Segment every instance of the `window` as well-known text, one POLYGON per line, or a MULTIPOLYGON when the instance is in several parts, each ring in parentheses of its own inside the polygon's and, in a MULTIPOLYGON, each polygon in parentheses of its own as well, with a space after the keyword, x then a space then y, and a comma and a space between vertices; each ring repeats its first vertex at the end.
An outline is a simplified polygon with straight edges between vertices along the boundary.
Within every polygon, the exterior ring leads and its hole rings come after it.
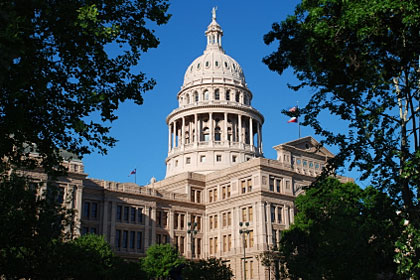
POLYGON ((228 212, 228 226, 231 226, 232 222, 232 216, 231 212, 228 212))
POLYGON ((227 226, 227 213, 223 213, 222 216, 222 226, 225 227, 227 226))
POLYGON ((161 211, 156 211, 156 222, 157 226, 161 227, 161 211))
POLYGON ((272 205, 270 210, 271 216, 271 222, 274 223, 275 221, 275 207, 273 206, 272 205))
POLYGON ((254 241, 253 232, 252 229, 249 233, 249 246, 251 249, 254 245, 254 241))
POLYGON ((223 186, 222 189, 222 199, 225 199, 227 196, 226 190, 226 186, 223 186))
POLYGON ((303 166, 306 167, 307 165, 307 161, 305 160, 303 160, 303 166))
POLYGON ((195 102, 198 102, 199 101, 199 97, 197 92, 194 92, 194 98, 195 102))
POLYGON ((122 217, 122 206, 118 205, 116 209, 116 217, 117 221, 121 221, 122 217))
POLYGON ((201 239, 199 238, 195 239, 197 240, 197 250, 196 248, 197 252, 197 256, 200 256, 201 252, 201 239))
POLYGON ((197 189, 196 194, 196 202, 199 203, 201 202, 201 191, 198 191, 197 189))
POLYGON ((185 220, 184 222, 185 216, 186 215, 182 214, 180 216, 180 228, 183 229, 184 229, 184 224, 185 220))
POLYGON ((227 235, 223 235, 223 252, 226 252, 227 250, 227 235))
POLYGON ((122 247, 125 248, 129 247, 128 246, 128 231, 123 231, 122 247))
POLYGON ((242 222, 246 222, 247 220, 247 208, 242 208, 242 222))
POLYGON ((252 191, 252 179, 248 179, 247 182, 247 191, 250 192, 252 191))
POLYGON ((209 229, 213 229, 214 217, 212 216, 210 216, 209 223, 209 229))
POLYGON ((216 160, 217 162, 221 162, 222 158, 222 156, 220 155, 216 155, 216 160))
MULTIPOLYGON (((216 127, 215 130, 215 141, 221 141, 221 131, 220 127, 216 127)), ((221 156, 220 157, 221 159, 221 156)))
POLYGON ((175 167, 179 166, 178 165, 178 160, 176 160, 175 163, 175 167))
POLYGON ((137 210, 138 216, 138 223, 143 224, 143 212, 142 214, 143 209, 142 208, 138 208, 137 210))
POLYGON ((89 231, 89 227, 82 227, 82 229, 81 234, 84 235, 88 233, 89 231))
POLYGON ((286 189, 289 190, 290 190, 290 181, 286 181, 286 189))
POLYGON ((204 101, 205 100, 209 100, 209 93, 206 89, 206 91, 204 91, 203 96, 204 101))
POLYGON ((179 224, 178 223, 179 219, 179 215, 180 214, 176 213, 174 215, 174 228, 177 229, 178 229, 179 224))
POLYGON ((216 100, 220 100, 220 94, 218 89, 216 89, 214 95, 214 99, 216 100))
POLYGON ((251 222, 253 221, 253 209, 251 205, 249 208, 248 206, 248 221, 251 222))
POLYGON ((89 218, 90 212, 90 202, 84 202, 83 207, 83 217, 85 218, 89 218))
POLYGON ((197 216, 197 231, 200 231, 201 229, 201 217, 199 216, 197 216))
POLYGON ((212 202, 213 200, 213 190, 209 190, 209 202, 212 202))
POLYGON ((230 92, 228 89, 225 94, 225 98, 228 102, 230 99, 230 92))
POLYGON ((135 233, 134 231, 130 231, 130 249, 134 249, 135 239, 135 233))
POLYGON ((217 189, 214 189, 213 193, 214 195, 214 201, 217 201, 218 197, 218 194, 217 189))
POLYGON ((116 230, 115 239, 115 247, 120 248, 121 246, 121 230, 116 230))
POLYGON ((142 232, 137 232, 137 249, 141 249, 142 247, 142 238, 143 240, 142 234, 143 236, 142 232))
POLYGON ((186 237, 182 236, 180 238, 180 253, 183 254, 184 254, 185 247, 184 243, 185 245, 185 238, 186 237))
POLYGON ((161 244, 161 235, 160 234, 156 234, 156 242, 157 244, 161 244))
POLYGON ((128 222, 129 220, 129 207, 124 207, 124 221, 128 222))
POLYGON ((242 181, 241 182, 241 193, 245 193, 246 191, 246 181, 244 180, 242 181))
POLYGON ((232 247, 232 241, 231 234, 229 234, 228 237, 228 251, 230 251, 232 247))
POLYGON ((282 209, 283 211, 282 207, 278 207, 277 210, 278 211, 277 216, 277 221, 278 223, 282 223, 282 209))
POLYGON ((319 163, 315 163, 315 168, 318 169, 319 169, 319 163))
POLYGON ((97 219, 97 203, 92 203, 91 205, 92 207, 91 212, 91 216, 93 219, 97 219))
POLYGON ((191 190, 190 197, 191 202, 194 202, 195 200, 195 190, 191 190))
POLYGON ((209 253, 212 254, 213 254, 213 238, 210 238, 209 241, 209 253))
POLYGON ((188 157, 186 159, 186 164, 190 164, 191 163, 191 159, 192 158, 188 157))
POLYGON ((312 168, 313 168, 313 162, 309 162, 309 167, 312 168))
POLYGON ((230 197, 231 195, 231 187, 229 184, 227 187, 227 197, 230 197))
POLYGON ((274 179, 275 178, 271 177, 269 179, 269 189, 270 191, 274 191, 274 179))
POLYGON ((204 155, 200 156, 200 162, 204 163, 205 161, 206 163, 206 157, 207 156, 204 155))
POLYGON ((163 212, 162 215, 162 224, 165 229, 168 225, 168 214, 167 212, 163 212))
POLYGON ((297 159, 296 162, 299 166, 301 164, 301 160, 299 159, 297 159))
POLYGON ((131 211, 131 219, 130 219, 132 223, 135 223, 136 221, 136 208, 133 208, 132 206, 131 211))
POLYGON ((214 253, 217 253, 218 251, 218 238, 216 237, 214 237, 214 253))
POLYGON ((277 179, 276 182, 276 188, 277 192, 279 192, 280 194, 281 190, 281 179, 277 179))
POLYGON ((237 158, 237 156, 232 156, 232 162, 236 162, 237 158))
POLYGON ((218 227, 218 217, 216 214, 214 217, 214 228, 217 229, 218 227))
POLYGON ((240 95, 238 91, 235 96, 235 100, 236 102, 240 102, 240 95))

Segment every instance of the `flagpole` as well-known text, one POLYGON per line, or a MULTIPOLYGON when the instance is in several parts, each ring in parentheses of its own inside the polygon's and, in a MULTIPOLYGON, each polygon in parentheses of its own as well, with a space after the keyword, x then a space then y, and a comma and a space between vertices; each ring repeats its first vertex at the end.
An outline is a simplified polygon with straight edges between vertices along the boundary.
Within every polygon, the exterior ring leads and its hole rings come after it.
POLYGON ((296 102, 297 106, 298 120, 297 118, 298 122, 298 130, 299 140, 301 137, 301 132, 300 121, 300 117, 299 110, 298 99, 296 102))
POLYGON ((135 175, 134 173, 135 177, 135 183, 136 185, 136 180, 137 168, 135 168, 135 175))

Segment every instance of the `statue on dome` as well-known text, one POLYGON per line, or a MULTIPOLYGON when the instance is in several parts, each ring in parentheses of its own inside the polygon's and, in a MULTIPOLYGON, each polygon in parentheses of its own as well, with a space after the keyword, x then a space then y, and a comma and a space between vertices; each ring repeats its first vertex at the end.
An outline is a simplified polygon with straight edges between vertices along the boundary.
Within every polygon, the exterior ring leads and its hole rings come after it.
POLYGON ((212 20, 216 20, 216 13, 217 7, 213 7, 212 10, 212 20))

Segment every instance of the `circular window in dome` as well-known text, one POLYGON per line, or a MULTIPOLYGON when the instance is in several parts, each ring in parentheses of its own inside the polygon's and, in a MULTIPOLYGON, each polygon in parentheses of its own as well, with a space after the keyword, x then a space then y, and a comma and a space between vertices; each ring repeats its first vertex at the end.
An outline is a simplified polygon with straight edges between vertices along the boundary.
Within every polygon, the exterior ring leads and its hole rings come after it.
POLYGON ((200 63, 197 64, 197 69, 200 69, 200 63))
POLYGON ((225 61, 224 63, 226 68, 229 69, 229 66, 227 62, 225 61))
POLYGON ((210 64, 209 61, 206 61, 205 66, 208 67, 209 67, 210 64))
POLYGON ((190 71, 191 73, 193 70, 193 66, 191 66, 190 71))
POLYGON ((215 66, 218 67, 219 65, 218 61, 215 61, 215 66))
POLYGON ((236 70, 235 64, 233 64, 233 69, 236 70))

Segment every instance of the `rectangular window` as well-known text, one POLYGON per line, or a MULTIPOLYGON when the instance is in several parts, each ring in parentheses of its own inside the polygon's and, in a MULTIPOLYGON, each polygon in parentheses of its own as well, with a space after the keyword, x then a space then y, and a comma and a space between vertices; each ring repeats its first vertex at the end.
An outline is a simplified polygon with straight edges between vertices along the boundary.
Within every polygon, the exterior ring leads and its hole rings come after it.
POLYGON ((213 190, 209 190, 209 202, 212 202, 213 200, 213 190))
POLYGON ((222 199, 226 199, 226 186, 225 186, 223 187, 222 188, 222 199))
POLYGON ((252 179, 248 179, 247 182, 247 191, 250 192, 252 191, 252 179))
POLYGON ((227 213, 223 213, 222 216, 222 226, 225 227, 227 226, 227 213))
POLYGON ((197 256, 199 257, 201 253, 201 239, 199 238, 197 238, 197 256))
POLYGON ((254 245, 254 240, 253 231, 250 231, 249 234, 249 246, 251 249, 254 245))
POLYGON ((90 202, 84 202, 83 207, 83 217, 89 219, 90 211, 90 202))
POLYGON ((182 214, 180 216, 181 221, 180 219, 180 228, 183 229, 184 229, 184 225, 185 221, 184 222, 185 216, 186 215, 182 214))
POLYGON ((245 181, 241 181, 241 192, 244 193, 246 192, 246 182, 245 181))
POLYGON ((213 225, 214 217, 212 216, 210 216, 209 223, 209 229, 213 229, 213 225))
POLYGON ((206 156, 202 155, 201 157, 200 155, 200 162, 204 163, 205 161, 206 163, 206 156))
POLYGON ((143 224, 144 223, 143 218, 143 210, 142 208, 138 208, 137 210, 138 216, 138 222, 139 224, 143 224))
POLYGON ((132 223, 135 223, 136 221, 136 208, 133 208, 132 206, 131 211, 131 219, 130 219, 132 223))
POLYGON ((190 197, 191 202, 195 202, 195 190, 191 190, 190 197))
POLYGON ((121 230, 116 230, 115 239, 115 247, 120 248, 121 248, 121 230))
POLYGON ((231 212, 228 212, 228 226, 231 226, 232 222, 232 217, 231 212))
POLYGON ((214 217, 214 228, 217 229, 218 227, 218 217, 216 214, 214 217))
POLYGON ((282 223, 282 209, 283 211, 282 207, 278 207, 277 211, 278 211, 277 215, 278 223, 282 223))
POLYGON ((232 241, 231 234, 229 234, 228 237, 228 251, 230 251, 232 247, 232 241))
POLYGON ((116 217, 117 221, 121 221, 122 217, 122 206, 120 205, 118 205, 116 209, 116 217))
POLYGON ((286 189, 289 190, 290 190, 290 181, 286 181, 286 189))
POLYGON ((143 239, 142 234, 143 236, 142 232, 137 232, 137 249, 141 249, 142 247, 142 241, 143 239))
POLYGON ((251 222, 253 221, 253 209, 251 205, 249 208, 248 206, 248 221, 251 222))
POLYGON ((209 241, 209 253, 212 254, 213 254, 213 238, 210 238, 209 241))
POLYGON ((227 197, 230 197, 231 195, 231 187, 229 184, 227 187, 227 197))
POLYGON ((201 202, 201 196, 200 198, 201 194, 201 191, 198 191, 197 189, 196 194, 196 202, 199 203, 201 202))
POLYGON ((237 156, 232 156, 232 162, 235 163, 237 159, 237 156))
POLYGON ((124 207, 124 221, 128 222, 129 220, 129 207, 124 207))
POLYGON ((96 234, 97 233, 97 229, 95 227, 91 227, 93 228, 90 228, 90 233, 92 234, 96 234))
POLYGON ((221 162, 222 160, 222 156, 220 155, 216 155, 216 160, 217 162, 221 162))
POLYGON ((191 159, 192 158, 188 157, 186 159, 186 164, 190 164, 191 163, 191 159))
POLYGON ((223 252, 226 252, 227 250, 227 236, 225 235, 223 235, 223 252))
POLYGON ((130 231, 130 249, 134 249, 135 239, 135 233, 134 231, 130 231))
POLYGON ((242 208, 242 222, 246 222, 247 220, 247 214, 246 216, 247 212, 247 208, 242 208))
POLYGON ((178 224, 179 219, 179 215, 180 214, 176 213, 174 215, 174 228, 177 229, 178 229, 179 223, 178 224))
POLYGON ((168 236, 164 234, 162 234, 162 240, 163 244, 167 244, 168 242, 168 236))
POLYGON ((162 223, 161 220, 162 222, 162 218, 161 216, 162 212, 160 211, 156 211, 156 222, 157 226, 161 227, 162 223))
POLYGON ((165 228, 167 228, 168 224, 168 212, 163 212, 162 215, 162 226, 165 228))
POLYGON ((277 192, 279 192, 280 194, 281 190, 281 180, 279 179, 276 180, 276 184, 277 192))
POLYGON ((97 203, 92 203, 91 217, 94 219, 97 219, 97 205, 98 207, 97 203))
POLYGON ((181 254, 184 254, 184 249, 185 251, 184 244, 185 238, 186 237, 182 236, 180 238, 180 250, 181 254))
POLYGON ((161 244, 161 235, 160 234, 156 234, 156 242, 157 244, 161 244))
POLYGON ((89 231, 89 227, 82 227, 82 231, 81 234, 84 235, 88 233, 89 231))
POLYGON ((276 230, 272 230, 272 238, 273 244, 275 244, 276 246, 277 242, 277 231, 276 230))
POLYGON ((217 189, 214 189, 213 194, 214 192, 214 201, 217 201, 218 197, 218 194, 217 189))
POLYGON ((218 238, 216 237, 214 237, 214 253, 216 254, 218 251, 218 238))
POLYGON ((128 244, 128 231, 123 231, 123 237, 122 244, 123 242, 122 246, 123 248, 127 248, 128 244))
POLYGON ((270 177, 269 180, 269 189, 270 191, 274 191, 274 187, 275 179, 272 177, 270 177))
POLYGON ((271 214, 271 222, 274 223, 275 221, 275 207, 271 206, 271 212, 270 210, 271 214))
POLYGON ((200 231, 201 229, 201 217, 199 216, 197 216, 197 231, 200 231))

